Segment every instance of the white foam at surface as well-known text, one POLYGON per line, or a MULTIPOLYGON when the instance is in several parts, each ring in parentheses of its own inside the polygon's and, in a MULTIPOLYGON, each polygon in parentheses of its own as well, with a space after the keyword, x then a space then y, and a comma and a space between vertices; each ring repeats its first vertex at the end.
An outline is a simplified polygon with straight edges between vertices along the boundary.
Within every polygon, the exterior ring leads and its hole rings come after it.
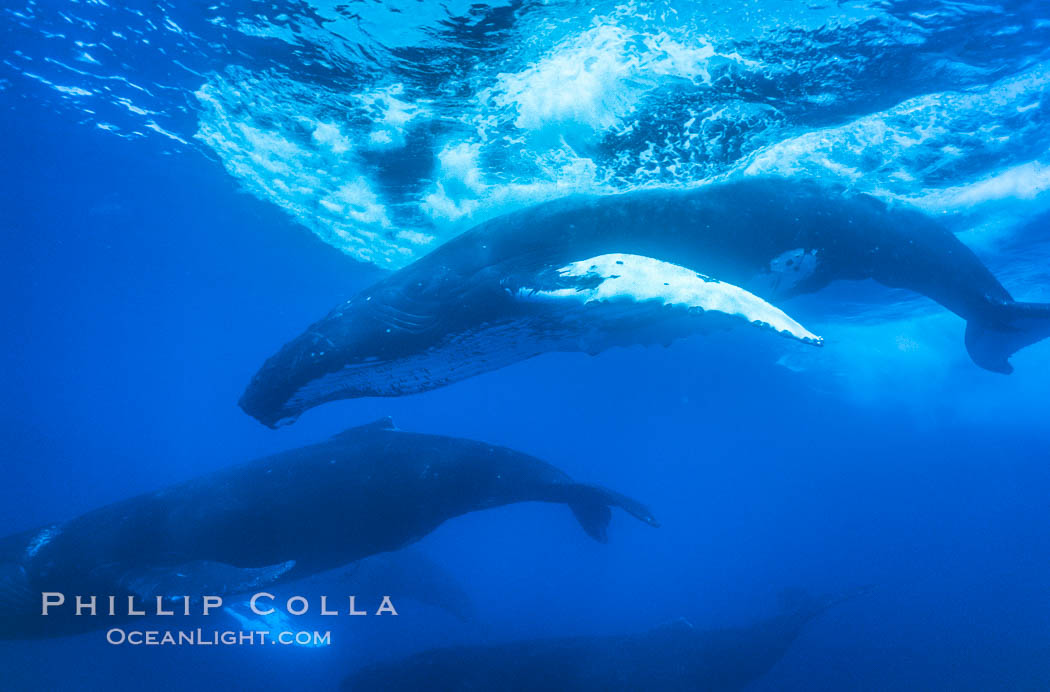
MULTIPOLYGON (((407 263, 433 241, 432 236, 414 229, 398 229, 389 217, 387 205, 374 188, 356 154, 366 146, 346 135, 331 104, 312 112, 298 107, 311 99, 300 84, 272 76, 252 77, 234 69, 225 77, 216 76, 196 93, 204 114, 196 137, 219 155, 225 167, 251 192, 278 205, 329 243, 360 260, 394 268, 407 263)), ((371 93, 364 103, 353 95, 346 97, 347 108, 383 107, 384 100, 371 93)), ((402 109, 388 119, 388 132, 396 132, 410 120, 402 109)))
MULTIPOLYGON (((1050 156, 1046 127, 1047 52, 1032 41, 1015 55, 985 62, 924 46, 931 38, 930 17, 901 15, 867 3, 763 3, 730 8, 715 0, 638 2, 601 0, 573 9, 554 1, 520 11, 511 3, 385 1, 350 5, 334 0, 310 0, 298 8, 209 6, 201 17, 166 7, 136 9, 75 2, 55 18, 31 1, 6 11, 16 32, 45 41, 17 42, 1 63, 13 73, 44 84, 84 122, 123 138, 161 138, 175 152, 197 146, 216 156, 248 192, 284 210, 326 242, 360 260, 398 269, 465 228, 516 208, 571 193, 619 192, 649 186, 689 187, 744 170, 843 181, 850 187, 919 206, 986 246, 1050 205, 1043 180, 1050 156), (902 103, 871 114, 854 89, 870 89, 871 71, 903 65, 930 72, 930 85, 908 85, 902 103), (812 130, 799 111, 831 125, 812 130), (115 57, 144 52, 130 68, 115 57), (197 116, 196 140, 187 126, 184 115, 197 116)), ((951 4, 941 8, 946 22, 994 20, 990 6, 951 4)), ((1015 35, 1015 23, 1001 24, 998 37, 1015 35)), ((1047 20, 1029 19, 1029 30, 1045 31, 1047 20)))
POLYGON ((930 191, 921 198, 915 200, 916 204, 932 211, 947 209, 972 207, 984 203, 1005 200, 1033 200, 1050 190, 1050 165, 1041 161, 1030 161, 1000 171, 984 178, 964 184, 930 191))
POLYGON ((480 199, 489 186, 483 182, 479 162, 480 145, 469 142, 449 143, 438 153, 437 157, 439 173, 431 191, 423 197, 422 209, 432 218, 439 220, 443 219, 454 221, 471 214, 477 208, 480 199))
MULTIPOLYGON (((277 204, 324 239, 357 259, 393 269, 404 265, 468 227, 513 209, 567 194, 621 191, 654 185, 693 186, 726 173, 719 160, 746 155, 751 144, 739 131, 775 132, 781 115, 771 105, 744 99, 688 109, 670 129, 633 150, 640 113, 653 113, 652 101, 671 87, 713 87, 713 66, 774 79, 790 70, 789 66, 765 63, 719 44, 689 21, 677 21, 665 6, 625 4, 596 8, 589 19, 569 24, 535 24, 536 33, 518 36, 500 65, 479 64, 454 86, 466 95, 422 97, 399 84, 382 83, 342 93, 284 76, 249 74, 235 69, 211 77, 198 94, 209 92, 214 100, 203 109, 198 137, 219 154, 226 166, 251 191, 277 204), (434 169, 390 194, 371 172, 375 155, 402 155, 413 126, 455 122, 448 132, 428 144, 434 169), (360 193, 357 213, 345 216, 339 198, 352 190, 360 193), (595 147, 622 148, 615 160, 595 147), (236 131, 241 126, 257 131, 255 138, 236 131)), ((740 170, 846 181, 851 187, 914 203, 949 199, 936 189, 954 184, 951 173, 991 150, 1015 151, 1028 129, 1010 133, 1009 118, 1030 108, 1033 126, 1041 122, 1035 105, 1045 87, 1041 63, 979 91, 930 93, 844 124, 780 138, 746 159, 740 170)), ((383 37, 383 44, 397 46, 447 11, 436 9, 406 18, 404 26, 383 37)), ((922 36, 914 27, 888 23, 887 40, 922 45, 922 36)), ((315 40, 300 23, 290 39, 285 24, 272 28, 275 36, 302 44, 315 40)), ((390 21, 385 9, 373 7, 361 19, 374 30, 390 21)), ((833 105, 839 95, 833 91, 808 95, 814 104, 833 105)), ((828 16, 836 27, 863 18, 836 11, 828 16)), ((332 29, 352 31, 341 16, 332 16, 332 29)), ((807 12, 789 19, 792 26, 805 25, 807 12)), ((333 9, 322 3, 317 11, 327 17, 333 9)))
POLYGON ((368 146, 373 149, 379 149, 405 146, 406 129, 413 120, 430 117, 430 113, 424 102, 412 102, 404 100, 404 86, 400 84, 393 84, 384 88, 356 95, 355 99, 360 103, 373 127, 368 134, 368 146))
POLYGON ((73 87, 56 85, 52 87, 57 91, 73 96, 89 96, 93 93, 80 87, 73 87))
POLYGON ((328 146, 334 154, 341 154, 350 150, 351 144, 349 139, 343 135, 338 125, 333 123, 323 122, 318 122, 312 134, 312 138, 319 143, 328 146))
MULTIPOLYGON (((203 107, 197 138, 218 154, 226 167, 250 191, 277 204, 324 239, 357 259, 393 269, 403 266, 469 226, 520 207, 572 193, 624 190, 624 180, 612 181, 614 172, 585 151, 628 120, 648 94, 672 81, 707 83, 711 59, 753 64, 736 54, 719 55, 704 35, 673 36, 666 31, 646 31, 654 20, 640 19, 632 9, 618 7, 610 14, 596 16, 591 27, 565 32, 524 68, 494 73, 485 65, 469 78, 478 80, 473 94, 450 109, 444 102, 437 113, 428 101, 396 84, 378 85, 359 92, 338 93, 285 76, 250 74, 235 68, 211 76, 196 94, 203 107), (408 146, 407 133, 416 125, 439 117, 458 120, 461 126, 432 144, 434 171, 408 199, 388 197, 359 156, 361 152, 398 155, 408 146), (356 189, 369 185, 371 214, 344 218, 329 191, 338 187, 336 178, 352 180, 356 189), (314 126, 305 146, 300 133, 314 126), (393 206, 406 213, 395 219, 393 206)), ((405 20, 414 25, 425 18, 414 16, 405 20)), ((274 36, 288 39, 279 26, 274 36)))
POLYGON ((811 131, 772 144, 752 154, 738 169, 744 175, 779 175, 839 180, 852 188, 911 203, 933 213, 971 212, 976 205, 1005 198, 1030 200, 1047 191, 1046 166, 1040 162, 1011 160, 1016 151, 1025 151, 1020 142, 1042 143, 1043 150, 1050 158, 1050 140, 1036 111, 1050 85, 1050 63, 1042 62, 979 90, 931 93, 909 99, 886 110, 863 116, 845 124, 811 131), (962 177, 953 171, 967 171, 1000 153, 1001 168, 953 185, 942 181, 962 177))
POLYGON ((450 237, 466 226, 475 224, 511 210, 573 193, 602 192, 608 189, 600 180, 597 167, 592 160, 574 156, 565 152, 553 152, 543 159, 550 165, 537 180, 530 182, 493 182, 489 180, 481 160, 481 144, 459 141, 447 144, 438 155, 438 168, 433 185, 423 198, 419 208, 436 224, 446 224, 443 235, 450 237))
POLYGON ((705 36, 695 36, 687 43, 669 35, 666 31, 648 32, 626 26, 615 15, 595 18, 590 27, 580 33, 568 36, 531 65, 519 71, 498 74, 495 87, 479 92, 478 99, 497 110, 511 108, 516 114, 514 122, 517 127, 531 131, 575 125, 584 127, 597 135, 619 124, 624 117, 632 113, 647 94, 675 79, 710 83, 709 63, 715 57, 750 66, 758 64, 735 53, 719 54, 705 36))

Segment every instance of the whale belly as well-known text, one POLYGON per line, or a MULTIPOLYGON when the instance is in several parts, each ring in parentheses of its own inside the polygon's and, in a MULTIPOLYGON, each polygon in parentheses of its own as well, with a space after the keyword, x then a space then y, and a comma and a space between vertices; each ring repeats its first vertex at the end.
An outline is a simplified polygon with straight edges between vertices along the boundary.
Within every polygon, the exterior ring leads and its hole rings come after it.
POLYGON ((364 396, 393 397, 422 392, 437 388, 518 362, 555 348, 564 339, 553 333, 545 333, 525 317, 500 323, 484 324, 475 329, 453 335, 417 353, 388 360, 377 359, 367 362, 352 363, 306 383, 289 398, 286 408, 291 411, 302 411, 329 400, 364 396))

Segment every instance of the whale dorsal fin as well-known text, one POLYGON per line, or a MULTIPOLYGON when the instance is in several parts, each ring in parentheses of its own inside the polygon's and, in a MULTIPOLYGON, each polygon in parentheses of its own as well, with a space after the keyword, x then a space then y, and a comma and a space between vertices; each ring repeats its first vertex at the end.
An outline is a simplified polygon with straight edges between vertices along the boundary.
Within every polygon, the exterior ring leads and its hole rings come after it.
POLYGON ((695 630, 695 626, 686 618, 681 616, 668 622, 664 622, 655 629, 659 630, 677 632, 691 632, 695 630))
POLYGON ((391 416, 384 416, 369 423, 350 429, 353 430, 395 430, 397 429, 393 419, 391 416))
POLYGON ((347 429, 334 435, 332 439, 338 439, 362 432, 373 431, 395 431, 397 428, 392 417, 388 416, 384 416, 374 421, 347 429))

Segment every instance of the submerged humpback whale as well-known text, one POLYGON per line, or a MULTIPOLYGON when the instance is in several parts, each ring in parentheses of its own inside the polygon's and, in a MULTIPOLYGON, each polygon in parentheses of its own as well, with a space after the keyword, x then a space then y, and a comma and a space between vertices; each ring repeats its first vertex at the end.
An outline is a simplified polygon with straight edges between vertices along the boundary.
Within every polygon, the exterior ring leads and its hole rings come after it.
POLYGON ((819 599, 809 598, 782 614, 741 628, 700 631, 683 619, 640 634, 552 638, 493 645, 448 647, 424 651, 400 660, 368 666, 348 676, 341 685, 344 692, 405 692, 424 689, 430 692, 461 692, 467 690, 503 690, 510 692, 539 690, 593 692, 677 692, 691 690, 703 692, 736 692, 762 677, 782 658, 807 623, 848 596, 819 599))
MULTIPOLYGON (((384 595, 396 600, 398 615, 413 615, 413 606, 404 604, 408 601, 421 605, 439 609, 463 623, 477 625, 477 614, 472 599, 457 578, 432 559, 420 548, 412 546, 397 551, 373 555, 342 568, 298 580, 294 587, 294 593, 317 605, 324 596, 332 600, 332 594, 352 594, 365 610, 381 603, 384 595)), ((260 614, 251 609, 250 599, 246 593, 237 604, 224 605, 223 613, 231 617, 243 630, 292 631, 320 625, 326 618, 320 615, 290 616, 286 611, 275 608, 273 613, 260 614)))
POLYGON ((343 303, 264 363, 239 400, 243 410, 271 427, 294 421, 303 411, 330 400, 368 396, 394 396, 425 391, 552 350, 597 352, 614 345, 664 343, 721 322, 751 322, 813 344, 820 340, 763 299, 776 300, 821 289, 833 281, 870 279, 925 295, 967 320, 966 346, 975 363, 995 372, 1010 373, 1009 355, 1050 334, 1050 305, 1015 302, 979 259, 951 233, 918 211, 891 207, 865 194, 847 194, 811 181, 767 178, 738 180, 687 190, 647 190, 607 196, 575 196, 538 205, 482 223, 343 303))
POLYGON ((389 418, 342 432, 322 443, 273 455, 97 509, 69 521, 0 538, 0 638, 58 636, 110 626, 114 618, 72 614, 72 594, 98 595, 100 613, 109 594, 125 605, 128 597, 193 596, 234 594, 316 574, 381 552, 392 551, 419 540, 447 520, 466 513, 513 503, 534 501, 567 504, 587 534, 604 543, 612 507, 619 507, 648 525, 658 525, 648 509, 635 500, 603 488, 575 482, 562 471, 530 455, 476 441, 396 430, 389 418), (70 594, 67 606, 42 617, 42 592, 70 594))
POLYGON ((411 547, 397 551, 378 554, 351 564, 344 570, 340 570, 339 579, 352 585, 351 593, 363 595, 378 603, 383 594, 397 594, 431 607, 440 608, 464 623, 474 621, 477 616, 471 597, 455 577, 430 558, 418 548, 411 547))

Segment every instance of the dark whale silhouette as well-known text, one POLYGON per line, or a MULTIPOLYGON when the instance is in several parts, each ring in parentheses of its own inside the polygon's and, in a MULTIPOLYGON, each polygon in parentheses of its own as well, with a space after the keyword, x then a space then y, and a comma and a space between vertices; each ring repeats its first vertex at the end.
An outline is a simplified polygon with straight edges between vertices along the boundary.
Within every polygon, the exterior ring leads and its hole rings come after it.
POLYGON ((239 402, 245 411, 272 428, 293 421, 305 410, 330 400, 367 396, 395 396, 428 390, 552 350, 597 352, 614 345, 664 343, 722 321, 750 321, 815 344, 820 340, 761 299, 775 300, 818 290, 834 281, 870 279, 923 294, 967 320, 966 345, 975 364, 1008 374, 1010 354, 1050 334, 1050 305, 1015 302, 977 257, 951 233, 920 212, 891 207, 869 196, 797 180, 766 178, 737 180, 690 190, 648 190, 609 196, 573 197, 542 204, 485 222, 380 281, 337 308, 271 357, 254 377, 239 402))
POLYGON ((477 616, 471 597, 455 577, 431 559, 418 548, 409 547, 398 551, 378 554, 351 564, 336 577, 342 583, 351 585, 351 593, 369 596, 371 601, 378 602, 382 595, 395 593, 429 606, 440 608, 463 622, 473 622, 477 616))
POLYGON ((729 692, 743 689, 766 674, 782 658, 808 622, 847 596, 819 599, 809 598, 782 614, 746 627, 699 631, 683 619, 640 634, 551 638, 484 646, 460 646, 428 650, 400 660, 368 666, 350 675, 342 684, 343 692, 404 692, 420 690, 431 692, 464 692, 472 690, 575 692, 680 692, 691 690, 702 692, 729 692))
MULTIPOLYGON (((386 595, 395 601, 398 615, 417 615, 419 605, 440 609, 465 625, 481 627, 472 598, 457 579, 416 545, 401 550, 373 555, 344 567, 295 581, 294 594, 308 599, 310 603, 318 604, 321 597, 328 596, 337 609, 346 607, 346 598, 335 595, 355 595, 358 609, 374 609, 386 595)), ((250 597, 246 594, 238 599, 231 599, 228 605, 224 604, 223 614, 231 617, 242 630, 301 631, 311 627, 323 629, 332 619, 318 614, 316 609, 309 615, 292 617, 282 610, 262 616, 250 609, 250 597)))
POLYGON ((648 509, 632 499, 603 488, 577 483, 559 469, 526 454, 476 441, 399 431, 386 419, 341 433, 322 443, 273 455, 161 490, 105 506, 69 521, 0 539, 0 638, 52 636, 109 626, 113 618, 70 615, 70 605, 43 618, 41 592, 100 595, 140 597, 233 594, 307 576, 414 543, 447 520, 469 512, 519 502, 537 501, 567 504, 590 537, 605 542, 612 507, 619 507, 652 526, 658 525, 648 509))

